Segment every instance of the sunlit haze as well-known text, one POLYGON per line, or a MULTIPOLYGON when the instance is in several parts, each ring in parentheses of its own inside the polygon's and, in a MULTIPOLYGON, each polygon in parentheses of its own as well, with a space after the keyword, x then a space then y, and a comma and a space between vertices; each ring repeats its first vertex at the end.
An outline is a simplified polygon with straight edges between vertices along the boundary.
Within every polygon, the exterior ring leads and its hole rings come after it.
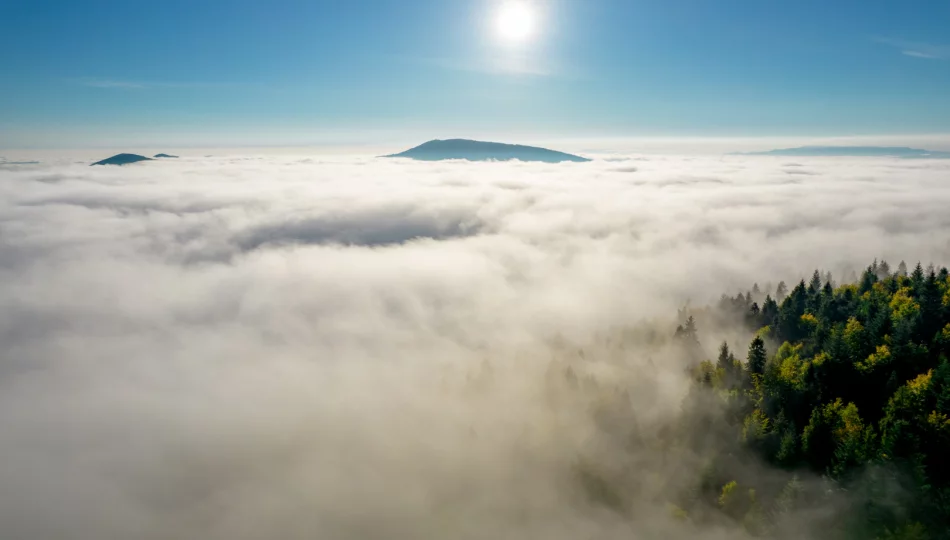
POLYGON ((498 34, 503 40, 513 42, 522 42, 531 38, 535 31, 535 27, 537 23, 536 15, 528 4, 522 1, 512 0, 502 5, 499 9, 496 22, 498 34))

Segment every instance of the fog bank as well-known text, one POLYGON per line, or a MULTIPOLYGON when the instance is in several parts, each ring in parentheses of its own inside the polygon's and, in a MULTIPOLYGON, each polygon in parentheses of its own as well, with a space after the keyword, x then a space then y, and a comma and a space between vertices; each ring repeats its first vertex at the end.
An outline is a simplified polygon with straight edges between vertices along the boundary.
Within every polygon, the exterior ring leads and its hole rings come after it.
MULTIPOLYGON (((671 517, 661 497, 702 465, 687 458, 671 463, 647 444, 630 451, 594 420, 591 404, 552 382, 567 365, 596 377, 604 394, 623 389, 631 405, 620 425, 637 425, 646 440, 679 410, 687 385, 682 368, 664 350, 620 329, 647 326, 672 334, 678 309, 774 280, 796 281, 818 268, 843 276, 877 258, 946 264, 950 258, 950 162, 895 159, 637 156, 616 154, 579 164, 428 163, 356 157, 310 156, 193 157, 110 169, 77 164, 0 167, 0 523, 0 537, 13 539, 506 538, 627 538, 701 534, 671 517), (622 513, 603 508, 578 488, 577 465, 588 458, 613 475, 612 463, 637 463, 644 476, 642 492, 622 513)), ((726 527, 701 531, 704 538, 735 537, 726 527)), ((704 336, 704 346, 713 354, 717 336, 704 336)))

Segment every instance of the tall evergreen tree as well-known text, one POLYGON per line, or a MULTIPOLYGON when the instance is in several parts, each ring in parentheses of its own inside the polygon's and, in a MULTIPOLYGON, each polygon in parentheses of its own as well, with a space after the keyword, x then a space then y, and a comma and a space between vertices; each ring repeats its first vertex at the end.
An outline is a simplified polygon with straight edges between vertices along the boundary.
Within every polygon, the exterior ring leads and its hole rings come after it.
POLYGON ((779 309, 778 303, 768 295, 761 308, 761 320, 762 326, 769 326, 775 324, 779 309))
POLYGON ((784 281, 780 281, 777 287, 776 292, 776 299, 779 303, 783 302, 788 293, 787 287, 784 281))
POLYGON ((874 284, 877 283, 878 279, 876 271, 873 267, 868 267, 862 274, 861 279, 859 285, 859 292, 864 293, 870 291, 874 284))
POLYGON ((767 360, 767 355, 764 342, 759 336, 756 336, 750 344, 747 359, 747 367, 750 373, 761 375, 764 373, 765 367, 767 360))
POLYGON ((808 291, 810 295, 817 295, 822 287, 822 280, 821 275, 818 270, 815 270, 809 284, 808 291))
POLYGON ((731 369, 732 365, 732 356, 729 348, 727 342, 724 341, 721 345, 719 349, 719 354, 717 360, 717 368, 722 369, 731 369))
POLYGON ((920 262, 918 262, 911 276, 911 280, 915 289, 915 291, 919 291, 919 287, 923 284, 924 278, 924 271, 922 266, 920 262))
POLYGON ((878 274, 877 274, 880 279, 884 279, 891 276, 891 271, 890 266, 887 261, 882 259, 878 267, 878 274))

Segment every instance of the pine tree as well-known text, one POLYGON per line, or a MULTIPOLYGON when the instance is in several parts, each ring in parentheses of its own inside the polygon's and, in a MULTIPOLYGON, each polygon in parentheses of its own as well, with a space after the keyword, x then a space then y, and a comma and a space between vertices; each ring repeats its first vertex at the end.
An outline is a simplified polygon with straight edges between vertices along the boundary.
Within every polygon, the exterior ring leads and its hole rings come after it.
POLYGON ((924 278, 924 272, 922 266, 920 262, 918 262, 911 276, 911 280, 916 290, 923 284, 924 278))
POLYGON ((862 274, 859 286, 859 291, 862 293, 870 291, 874 284, 877 283, 878 279, 876 272, 873 267, 868 267, 862 274))
POLYGON ((779 311, 778 322, 778 332, 780 337, 785 340, 791 341, 795 341, 800 338, 801 329, 801 317, 805 314, 809 297, 804 280, 802 280, 792 291, 788 298, 782 304, 779 311))
POLYGON ((694 317, 690 315, 687 320, 684 329, 686 336, 694 339, 696 338, 697 330, 694 317))
POLYGON ((821 290, 822 286, 822 281, 821 276, 818 270, 815 270, 811 279, 808 289, 809 294, 815 296, 821 290))
POLYGON ((832 285, 830 282, 826 282, 823 287, 822 290, 822 295, 827 298, 832 298, 834 294, 834 290, 832 285))
POLYGON ((891 276, 891 272, 890 267, 886 260, 882 259, 879 265, 878 270, 878 275, 880 279, 884 279, 891 276))
POLYGON ((780 281, 777 287, 776 292, 776 299, 779 303, 783 302, 788 293, 787 287, 784 281, 780 281))
POLYGON ((942 310, 942 297, 939 285, 936 276, 935 272, 930 272, 925 279, 921 289, 921 294, 919 299, 919 303, 921 308, 921 326, 922 338, 927 342, 932 341, 938 332, 943 327, 941 314, 942 310))
POLYGON ((762 306, 761 317, 762 325, 765 326, 774 324, 779 311, 779 307, 777 302, 768 295, 762 306))
POLYGON ((767 355, 764 342, 760 337, 756 336, 750 344, 747 359, 747 367, 750 373, 761 375, 763 374, 767 360, 767 355))
POLYGON ((721 369, 730 370, 732 366, 731 354, 728 345, 725 341, 721 345, 719 351, 719 355, 717 361, 717 368, 721 369))

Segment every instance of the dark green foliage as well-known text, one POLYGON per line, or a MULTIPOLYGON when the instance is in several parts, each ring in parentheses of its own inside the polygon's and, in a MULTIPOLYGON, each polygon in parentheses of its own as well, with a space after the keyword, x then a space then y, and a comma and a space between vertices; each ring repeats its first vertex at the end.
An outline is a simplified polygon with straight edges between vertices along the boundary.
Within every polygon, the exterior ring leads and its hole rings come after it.
POLYGON ((760 337, 756 336, 750 344, 747 359, 748 371, 753 374, 762 375, 767 361, 767 356, 764 342, 760 337))
MULTIPOLYGON (((919 263, 909 276, 903 261, 895 271, 883 260, 868 267, 853 285, 833 286, 830 277, 815 271, 808 283, 801 281, 789 293, 781 282, 774 300, 754 288, 754 296, 725 297, 718 307, 753 333, 744 368, 736 371, 737 363, 726 342, 721 345, 716 361, 698 365, 695 379, 733 414, 742 411, 730 424, 743 449, 724 446, 713 462, 720 472, 741 451, 759 456, 764 462, 792 471, 805 468, 825 477, 831 487, 821 493, 848 492, 848 519, 834 521, 831 537, 895 539, 950 538, 950 285, 946 268, 925 270, 919 263), (779 349, 771 358, 766 349, 766 339, 779 349)), ((739 478, 734 471, 706 481, 706 501, 754 535, 764 535, 800 503, 803 489, 796 476, 781 486, 766 486, 763 478, 739 478)), ((692 412, 708 414, 711 402, 694 394, 692 412)), ((677 332, 685 337, 696 335, 695 322, 677 332)))
POLYGON ((630 518, 636 511, 635 497, 648 493, 670 505, 672 519, 699 526, 733 526, 743 536, 847 540, 950 539, 950 273, 945 268, 925 270, 919 263, 909 276, 905 263, 893 270, 884 260, 874 262, 845 285, 835 286, 830 275, 816 271, 789 291, 783 282, 771 297, 771 286, 723 296, 716 305, 698 310, 684 307, 671 340, 674 356, 688 364, 692 382, 674 422, 651 428, 630 416, 631 400, 649 404, 650 387, 610 390, 577 365, 552 372, 559 385, 583 396, 598 396, 592 423, 600 432, 615 435, 616 444, 607 454, 615 457, 617 448, 630 449, 631 462, 612 463, 593 458, 575 463, 578 491, 591 503, 630 518), (665 467, 642 462, 655 454, 642 449, 659 450, 664 463, 682 464, 682 477, 645 480, 665 467), (747 332, 748 348, 743 361, 734 355, 735 331, 747 332), (717 351, 705 351, 699 337, 721 343, 717 351), (675 486, 657 496, 649 485, 675 486))

